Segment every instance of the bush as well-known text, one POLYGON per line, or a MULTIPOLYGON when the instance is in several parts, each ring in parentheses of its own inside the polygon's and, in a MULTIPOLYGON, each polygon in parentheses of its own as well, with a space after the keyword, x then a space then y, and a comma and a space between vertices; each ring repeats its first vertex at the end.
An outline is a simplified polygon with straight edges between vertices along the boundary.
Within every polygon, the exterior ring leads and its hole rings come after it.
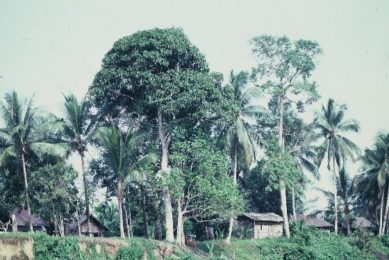
POLYGON ((116 259, 121 260, 137 260, 142 259, 143 255, 147 254, 148 258, 146 259, 155 259, 155 256, 153 252, 154 251, 156 247, 156 243, 150 240, 133 238, 134 239, 130 239, 130 246, 122 248, 120 248, 120 249, 116 258, 116 259))
POLYGON ((79 247, 77 238, 72 237, 55 237, 49 236, 43 233, 39 233, 34 235, 34 253, 35 259, 39 260, 62 259, 67 260, 80 259, 84 259, 84 256, 82 252, 79 247))

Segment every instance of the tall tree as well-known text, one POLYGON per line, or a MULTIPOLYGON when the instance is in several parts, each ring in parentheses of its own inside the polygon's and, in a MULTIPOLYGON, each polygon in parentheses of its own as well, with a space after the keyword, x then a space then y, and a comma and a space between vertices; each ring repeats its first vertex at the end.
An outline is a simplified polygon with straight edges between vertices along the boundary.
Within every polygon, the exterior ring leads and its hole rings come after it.
MULTIPOLYGON (((259 96, 259 89, 254 87, 247 87, 249 73, 242 71, 236 74, 231 70, 230 77, 230 83, 225 88, 226 92, 230 92, 229 97, 231 105, 229 106, 226 123, 223 130, 226 132, 227 144, 230 152, 234 184, 237 185, 238 171, 238 161, 239 149, 243 150, 244 160, 247 167, 254 162, 255 156, 255 143, 250 126, 255 120, 255 116, 262 113, 268 113, 265 108, 256 104, 254 99, 259 96)), ((227 245, 231 242, 231 238, 233 226, 233 217, 229 221, 228 234, 226 240, 227 245)))
POLYGON ((318 149, 318 166, 326 159, 327 163, 327 169, 332 171, 334 186, 334 188, 335 233, 338 234, 338 211, 337 200, 338 191, 336 183, 338 174, 337 170, 342 168, 345 160, 350 159, 355 160, 360 151, 357 145, 344 135, 351 132, 359 133, 360 125, 354 120, 347 120, 344 118, 347 107, 344 105, 337 105, 333 99, 329 99, 326 106, 323 105, 321 113, 315 118, 315 127, 318 131, 317 137, 321 139, 321 143, 318 149))
POLYGON ((65 144, 56 142, 52 135, 55 132, 54 121, 42 117, 33 106, 33 100, 31 97, 26 103, 21 102, 16 92, 6 93, 4 98, 5 102, 0 102, 0 108, 1 116, 6 126, 0 129, 0 164, 4 164, 10 157, 14 157, 18 158, 23 175, 25 194, 25 201, 29 219, 30 231, 34 231, 31 220, 31 212, 28 182, 28 171, 27 173, 28 163, 26 160, 26 155, 35 155, 41 158, 47 155, 60 157, 64 157, 67 153, 67 147, 65 144))
POLYGON ((88 233, 90 237, 92 234, 90 218, 90 202, 87 179, 85 169, 85 154, 87 151, 87 144, 91 141, 95 128, 97 120, 92 116, 89 103, 85 100, 79 102, 73 94, 71 94, 64 97, 65 99, 64 105, 65 111, 65 116, 63 120, 63 130, 62 137, 63 141, 67 143, 72 151, 76 151, 80 157, 81 161, 81 168, 83 180, 83 184, 85 200, 86 212, 88 227, 88 233))
MULTIPOLYGON (((252 51, 258 60, 258 65, 253 70, 253 79, 256 80, 258 85, 273 96, 278 99, 278 144, 281 149, 280 157, 284 150, 284 114, 285 104, 287 101, 295 103, 298 109, 302 109, 305 104, 309 104, 315 101, 319 98, 316 88, 315 82, 308 81, 315 67, 315 57, 322 52, 319 46, 316 42, 305 40, 298 40, 293 42, 285 36, 279 37, 275 37, 267 35, 261 35, 252 39, 252 51)), ((281 209, 284 221, 284 231, 286 236, 290 237, 287 207, 285 184, 280 177, 279 187, 281 200, 281 209)))
MULTIPOLYGON (((211 105, 220 96, 219 91, 220 79, 210 75, 205 58, 180 29, 172 28, 168 29, 156 29, 141 31, 118 40, 104 58, 102 68, 97 74, 92 85, 89 89, 89 95, 94 101, 96 105, 111 105, 134 112, 149 122, 153 122, 156 126, 160 147, 160 168, 159 175, 163 181, 169 174, 169 148, 173 137, 171 133, 177 123, 186 120, 191 121, 191 128, 206 118, 215 115, 211 105)), ((166 240, 174 242, 173 213, 169 188, 164 186, 162 199, 164 204, 166 235, 166 240)))
POLYGON ((119 225, 120 229, 120 237, 124 238, 123 206, 124 192, 126 186, 134 177, 137 173, 140 174, 140 169, 142 166, 155 160, 155 154, 148 154, 140 157, 139 145, 140 137, 139 133, 129 131, 126 133, 122 132, 116 127, 105 127, 98 129, 97 134, 100 143, 103 149, 103 161, 109 171, 105 172, 106 177, 111 178, 111 181, 114 183, 118 202, 119 225))

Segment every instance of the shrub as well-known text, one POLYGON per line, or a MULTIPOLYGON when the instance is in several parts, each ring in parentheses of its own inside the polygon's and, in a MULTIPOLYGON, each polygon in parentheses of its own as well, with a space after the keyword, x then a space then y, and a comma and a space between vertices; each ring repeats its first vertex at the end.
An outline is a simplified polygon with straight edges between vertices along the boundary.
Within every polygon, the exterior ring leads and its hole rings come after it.
POLYGON ((84 256, 82 252, 79 247, 77 238, 72 237, 55 237, 49 236, 43 233, 39 233, 34 235, 34 253, 35 259, 40 260, 62 259, 66 260, 79 259, 84 259, 84 256))

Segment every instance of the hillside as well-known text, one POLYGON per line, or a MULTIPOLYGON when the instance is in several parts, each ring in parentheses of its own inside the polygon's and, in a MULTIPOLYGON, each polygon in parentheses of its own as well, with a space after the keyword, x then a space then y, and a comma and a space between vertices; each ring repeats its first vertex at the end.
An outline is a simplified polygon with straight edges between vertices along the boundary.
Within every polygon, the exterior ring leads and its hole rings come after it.
POLYGON ((293 237, 291 239, 279 238, 256 240, 235 240, 228 246, 221 240, 214 241, 200 242, 193 246, 183 249, 171 244, 155 240, 139 238, 126 239, 108 238, 87 238, 69 237, 61 238, 48 236, 44 234, 1 234, 0 258, 11 259, 132 259, 237 259, 346 259, 389 259, 389 236, 379 239, 362 232, 356 232, 352 237, 336 236, 302 226, 294 229, 293 237))

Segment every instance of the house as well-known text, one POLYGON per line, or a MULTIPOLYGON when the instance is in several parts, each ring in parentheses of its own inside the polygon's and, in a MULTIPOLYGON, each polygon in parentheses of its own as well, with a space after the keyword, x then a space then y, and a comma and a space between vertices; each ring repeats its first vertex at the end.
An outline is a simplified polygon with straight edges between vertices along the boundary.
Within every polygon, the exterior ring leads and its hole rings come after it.
MULTIPOLYGON (((95 216, 91 214, 90 217, 92 236, 97 237, 103 237, 108 236, 109 229, 102 224, 95 216)), ((81 234, 87 236, 88 234, 88 223, 86 215, 82 215, 80 218, 80 224, 81 234)), ((66 234, 78 235, 78 225, 76 220, 66 226, 66 234)))
POLYGON ((242 235, 243 232, 245 237, 250 237, 254 239, 264 238, 269 237, 279 237, 283 235, 283 218, 275 213, 244 213, 236 219, 234 226, 235 232, 233 233, 242 235))
POLYGON ((323 230, 330 232, 331 231, 334 229, 334 225, 321 218, 308 215, 297 214, 297 221, 303 221, 306 225, 310 226, 323 230))
POLYGON ((351 228, 354 229, 360 228, 365 229, 371 229, 375 227, 370 221, 363 217, 355 217, 355 219, 351 225, 351 228))
MULTIPOLYGON (((10 213, 11 224, 8 227, 8 231, 11 231, 26 232, 30 231, 29 218, 30 218, 27 210, 21 209, 16 209, 10 213)), ((35 231, 46 231, 48 226, 48 224, 44 219, 39 216, 35 214, 31 214, 31 220, 34 232, 35 231)))

